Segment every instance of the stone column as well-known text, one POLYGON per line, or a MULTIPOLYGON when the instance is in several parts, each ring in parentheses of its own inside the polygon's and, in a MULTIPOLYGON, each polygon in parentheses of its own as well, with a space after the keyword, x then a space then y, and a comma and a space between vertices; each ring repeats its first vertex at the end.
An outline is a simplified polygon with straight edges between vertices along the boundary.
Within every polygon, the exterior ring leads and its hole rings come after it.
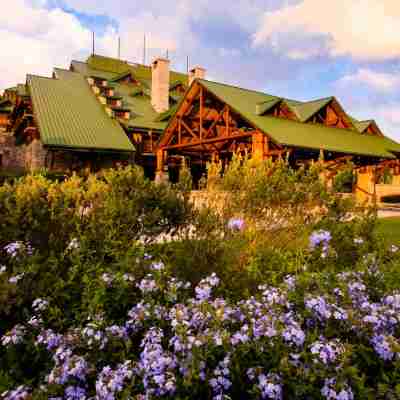
POLYGON ((157 166, 155 180, 156 183, 164 183, 168 182, 169 178, 168 173, 168 168, 165 164, 165 157, 166 155, 164 150, 162 149, 158 149, 156 153, 157 159, 157 166))
POLYGON ((266 136, 262 133, 261 132, 257 132, 252 135, 252 158, 260 161, 264 159, 264 153, 266 140, 266 136))
POLYGON ((43 147, 42 142, 38 139, 34 139, 29 146, 31 151, 31 157, 29 169, 32 171, 35 171, 45 167, 45 161, 46 151, 43 147))

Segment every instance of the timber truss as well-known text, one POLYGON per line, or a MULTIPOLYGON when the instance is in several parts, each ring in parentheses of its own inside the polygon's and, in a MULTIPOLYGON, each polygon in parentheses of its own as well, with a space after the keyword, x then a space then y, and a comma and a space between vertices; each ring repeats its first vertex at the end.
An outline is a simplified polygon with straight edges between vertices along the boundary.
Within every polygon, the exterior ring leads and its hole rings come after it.
POLYGON ((255 157, 264 158, 268 156, 277 156, 282 155, 285 149, 277 144, 272 142, 269 137, 247 121, 230 107, 204 88, 199 82, 195 82, 191 87, 167 128, 158 145, 157 158, 157 169, 161 171, 168 156, 174 155, 189 156, 194 163, 198 160, 215 160, 233 153, 244 152, 255 157))

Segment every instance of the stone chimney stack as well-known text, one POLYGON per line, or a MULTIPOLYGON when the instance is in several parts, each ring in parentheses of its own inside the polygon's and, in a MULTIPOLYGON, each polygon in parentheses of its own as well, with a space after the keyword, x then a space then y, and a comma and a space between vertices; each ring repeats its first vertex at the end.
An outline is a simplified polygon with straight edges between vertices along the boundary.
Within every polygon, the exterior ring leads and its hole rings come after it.
POLYGON ((191 69, 189 73, 189 87, 195 79, 205 79, 206 70, 204 68, 200 67, 196 67, 192 69, 191 69))
POLYGON ((152 105, 156 112, 160 113, 165 111, 169 109, 169 94, 170 72, 170 60, 162 58, 158 58, 153 61, 152 66, 152 80, 151 97, 151 101, 152 105))

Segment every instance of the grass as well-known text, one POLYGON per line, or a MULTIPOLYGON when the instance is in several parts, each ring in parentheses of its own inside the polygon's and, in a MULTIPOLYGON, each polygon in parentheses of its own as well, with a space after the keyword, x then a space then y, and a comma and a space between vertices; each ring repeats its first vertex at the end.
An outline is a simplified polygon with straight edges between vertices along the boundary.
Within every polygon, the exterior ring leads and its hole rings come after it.
POLYGON ((386 218, 383 218, 378 221, 377 232, 379 234, 386 238, 386 240, 392 244, 400 245, 400 217, 390 217, 386 218))

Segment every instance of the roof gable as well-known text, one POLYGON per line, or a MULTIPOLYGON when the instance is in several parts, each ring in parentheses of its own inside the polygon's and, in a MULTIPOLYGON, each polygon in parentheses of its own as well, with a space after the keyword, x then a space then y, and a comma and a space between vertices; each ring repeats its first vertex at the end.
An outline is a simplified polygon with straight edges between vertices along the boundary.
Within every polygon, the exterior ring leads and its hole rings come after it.
POLYGON ((300 121, 305 122, 308 120, 330 102, 332 101, 333 97, 329 97, 327 98, 314 100, 314 101, 305 102, 295 105, 294 107, 298 116, 300 121))
POLYGON ((298 121, 270 116, 257 115, 254 111, 257 104, 275 100, 274 96, 254 91, 205 80, 196 80, 194 84, 198 83, 220 100, 227 104, 255 127, 270 136, 272 140, 279 144, 319 150, 321 149, 341 153, 362 155, 383 158, 394 158, 393 152, 400 152, 400 144, 385 137, 378 137, 363 135, 351 129, 335 128, 320 124, 308 124, 298 121))
POLYGON ((376 135, 377 136, 384 136, 382 132, 377 124, 374 120, 367 120, 363 121, 359 121, 355 123, 355 125, 357 129, 360 133, 376 135))

